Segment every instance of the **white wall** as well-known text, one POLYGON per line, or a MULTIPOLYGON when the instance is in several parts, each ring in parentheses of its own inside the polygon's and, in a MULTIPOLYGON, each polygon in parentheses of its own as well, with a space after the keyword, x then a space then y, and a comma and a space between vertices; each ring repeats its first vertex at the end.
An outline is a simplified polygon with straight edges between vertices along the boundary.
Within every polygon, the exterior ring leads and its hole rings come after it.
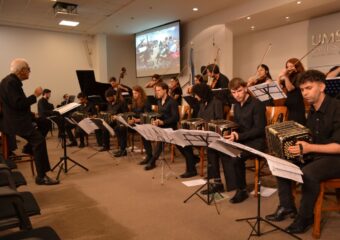
MULTIPOLYGON (((1 79, 9 73, 9 66, 12 59, 19 57, 26 58, 30 64, 31 70, 31 74, 30 79, 24 82, 24 90, 27 95, 31 94, 37 86, 52 89, 51 103, 56 104, 60 103, 63 93, 77 94, 80 90, 75 70, 80 69, 91 69, 105 65, 102 71, 105 75, 105 69, 106 59, 96 52, 98 51, 97 43, 93 37, 85 36, 77 34, 72 34, 10 27, 0 26, 0 50, 1 54, 0 63, 0 77, 1 79), (84 43, 87 42, 88 46, 84 43)), ((32 110, 37 111, 34 105, 32 110)))
MULTIPOLYGON (((300 58, 307 52, 307 41, 308 21, 305 21, 288 25, 281 27, 239 36, 234 37, 234 77, 240 77, 246 80, 256 72, 256 68, 260 63, 270 43, 272 44, 271 50, 266 56, 263 61, 263 63, 269 66, 272 77, 276 78, 280 70, 284 68, 286 60, 293 57, 300 58)), ((306 58, 302 62, 306 67, 306 58)))

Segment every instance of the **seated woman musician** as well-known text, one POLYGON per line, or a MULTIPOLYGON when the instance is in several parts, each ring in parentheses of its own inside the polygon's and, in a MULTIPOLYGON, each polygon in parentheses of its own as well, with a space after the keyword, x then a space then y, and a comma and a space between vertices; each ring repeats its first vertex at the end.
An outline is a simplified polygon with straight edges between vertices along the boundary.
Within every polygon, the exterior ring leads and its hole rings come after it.
POLYGON ((169 83, 169 95, 177 102, 178 106, 182 105, 182 89, 180 85, 179 80, 177 77, 172 77, 169 83))
MULTIPOLYGON (((132 99, 132 105, 131 110, 134 114, 132 118, 127 121, 130 125, 141 124, 140 114, 147 112, 151 112, 151 106, 149 103, 145 92, 141 86, 136 85, 132 89, 133 94, 132 99)), ((127 144, 127 134, 130 129, 121 124, 117 124, 115 128, 115 132, 117 136, 120 140, 119 139, 120 146, 120 150, 113 156, 117 157, 126 156, 127 154, 126 148, 127 144)), ((146 141, 142 136, 143 145, 146 150, 146 158, 139 163, 139 164, 143 165, 148 163, 149 159, 151 159, 152 155, 152 151, 149 149, 152 149, 150 141, 146 141)))

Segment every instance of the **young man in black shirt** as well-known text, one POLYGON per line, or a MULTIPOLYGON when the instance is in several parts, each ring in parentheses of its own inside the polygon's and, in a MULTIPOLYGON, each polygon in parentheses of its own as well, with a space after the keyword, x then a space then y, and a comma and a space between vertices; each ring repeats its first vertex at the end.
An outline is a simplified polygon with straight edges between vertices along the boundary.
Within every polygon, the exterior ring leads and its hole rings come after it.
MULTIPOLYGON (((304 154, 308 154, 309 158, 305 157, 305 163, 300 165, 303 173, 302 197, 298 214, 292 224, 286 228, 286 231, 293 233, 304 233, 313 223, 313 212, 315 203, 320 190, 320 182, 329 179, 336 178, 340 178, 340 101, 330 97, 324 93, 326 80, 324 74, 316 70, 308 70, 300 75, 298 82, 303 98, 311 104, 311 108, 307 120, 306 126, 311 130, 313 142, 309 143, 302 141, 297 141, 295 146, 288 147, 290 152, 297 155, 304 154)), ((273 221, 283 221, 287 216, 291 216, 297 213, 291 188, 291 181, 283 178, 277 178, 278 182, 278 192, 280 203, 275 213, 266 216, 266 219, 273 221)))
MULTIPOLYGON (((178 105, 174 99, 168 95, 169 88, 166 83, 161 82, 155 86, 156 96, 158 99, 158 113, 160 113, 161 117, 153 122, 154 125, 164 128, 168 128, 177 129, 177 126, 179 119, 178 105)), ((150 170, 156 167, 155 162, 159 157, 162 151, 163 145, 165 143, 157 142, 153 156, 149 160, 146 166, 145 165, 145 170, 150 170)), ((150 148, 146 150, 150 153, 150 148)))
MULTIPOLYGON (((265 147, 265 128, 266 124, 265 107, 259 100, 249 95, 247 88, 247 83, 243 80, 239 78, 234 78, 229 83, 229 87, 236 102, 234 106, 234 122, 238 124, 238 130, 230 133, 231 134, 224 137, 228 140, 238 142, 261 151, 263 151, 265 147)), ((233 158, 223 154, 222 157, 224 161, 231 161, 235 174, 235 179, 237 191, 233 198, 229 199, 231 203, 240 203, 249 197, 246 188, 246 176, 245 161, 251 157, 251 154, 247 152, 242 152, 240 156, 233 158)))

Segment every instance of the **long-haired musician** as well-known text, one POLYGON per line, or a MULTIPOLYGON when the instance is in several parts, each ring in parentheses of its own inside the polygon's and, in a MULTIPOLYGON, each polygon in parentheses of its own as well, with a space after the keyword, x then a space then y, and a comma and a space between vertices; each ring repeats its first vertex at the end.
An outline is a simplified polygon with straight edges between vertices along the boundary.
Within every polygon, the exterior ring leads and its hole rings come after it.
POLYGON ((291 58, 286 61, 285 68, 281 72, 278 77, 278 81, 283 84, 287 91, 287 98, 285 104, 288 110, 288 120, 292 120, 304 125, 306 121, 305 112, 305 107, 302 95, 297 85, 297 79, 299 74, 305 71, 303 64, 296 58, 291 58))
MULTIPOLYGON (((193 86, 192 91, 193 94, 200 104, 198 115, 198 117, 203 119, 206 121, 223 119, 223 105, 221 101, 213 96, 211 89, 208 85, 204 83, 200 83, 193 86)), ((188 146, 183 148, 178 146, 178 148, 181 152, 185 158, 186 162, 186 172, 179 176, 185 178, 193 177, 197 175, 197 171, 195 165, 199 161, 198 157, 194 155, 192 146, 188 146)), ((215 162, 219 160, 217 156, 212 149, 208 149, 208 161, 210 162, 214 161, 215 162)), ((216 181, 220 180, 219 174, 219 170, 217 174, 213 176, 216 181)))
POLYGON ((260 64, 257 68, 256 75, 249 78, 247 84, 248 87, 251 86, 264 83, 268 83, 272 82, 272 78, 270 73, 269 68, 268 66, 264 64, 260 64))
MULTIPOLYGON (((313 142, 309 143, 301 141, 297 141, 295 146, 288 147, 289 152, 296 155, 304 154, 305 161, 301 166, 303 182, 302 187, 302 196, 298 213, 293 223, 286 228, 286 231, 293 233, 304 233, 313 223, 313 211, 316 200, 320 190, 320 182, 324 180, 335 178, 340 178, 340 101, 325 94, 325 75, 317 70, 308 70, 299 76, 298 85, 302 93, 303 98, 311 104, 311 108, 307 120, 306 126, 311 130, 313 142)), ((295 205, 291 187, 291 180, 284 179, 277 177, 278 184, 279 206, 275 213, 266 216, 267 219, 273 221, 282 221, 288 216, 296 215, 297 211, 295 205)))
MULTIPOLYGON (((151 106, 148 102, 145 92, 141 86, 136 85, 132 89, 133 93, 131 110, 134 114, 133 118, 128 120, 129 125, 139 124, 140 122, 140 115, 143 113, 147 112, 151 112, 151 106)), ((113 156, 118 157, 119 157, 127 155, 126 149, 127 143, 127 133, 128 129, 123 125, 117 125, 115 128, 115 132, 117 136, 119 139, 120 147, 120 151, 119 151, 113 156)), ((142 161, 140 163, 141 165, 146 163, 151 159, 152 155, 152 151, 151 142, 147 141, 142 137, 143 144, 146 151, 146 158, 142 161)))
POLYGON ((170 79, 169 86, 169 95, 176 101, 179 106, 182 105, 182 89, 178 78, 176 77, 174 77, 170 79))

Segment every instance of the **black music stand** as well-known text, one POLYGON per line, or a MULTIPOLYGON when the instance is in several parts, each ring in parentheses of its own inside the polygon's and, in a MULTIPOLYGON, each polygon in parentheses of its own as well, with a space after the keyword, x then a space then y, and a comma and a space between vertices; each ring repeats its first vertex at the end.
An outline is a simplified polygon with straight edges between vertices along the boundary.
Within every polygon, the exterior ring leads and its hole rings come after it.
POLYGON ((270 100, 276 100, 284 98, 288 98, 287 97, 277 82, 274 81, 270 83, 264 83, 248 87, 248 90, 257 98, 262 102, 270 100))
POLYGON ((328 79, 326 81, 326 85, 325 92, 326 94, 332 97, 339 97, 340 89, 340 77, 336 78, 328 79))
MULTIPOLYGON (((70 171, 73 167, 78 166, 82 168, 87 171, 89 171, 89 169, 69 157, 68 158, 67 151, 65 127, 65 121, 67 121, 63 115, 64 114, 68 112, 62 112, 62 115, 60 115, 60 112, 56 111, 56 116, 54 120, 58 125, 59 130, 60 128, 62 146, 63 150, 63 156, 59 158, 61 159, 59 161, 51 170, 52 171, 58 167, 59 167, 59 169, 56 180, 59 180, 60 174, 62 170, 66 173, 70 171), (68 167, 68 161, 71 161, 74 165, 70 167, 68 167)), ((62 108, 66 106, 66 105, 62 107, 60 108, 62 108)))
MULTIPOLYGON (((293 234, 288 232, 284 229, 261 217, 261 178, 260 172, 259 170, 257 174, 258 179, 257 186, 258 190, 257 203, 257 215, 254 217, 250 217, 246 218, 236 219, 236 221, 245 221, 249 224, 252 229, 248 237, 248 240, 253 236, 257 236, 259 237, 267 233, 269 233, 278 230, 288 234, 294 238, 298 239, 302 239, 297 236, 293 234), (275 228, 265 232, 261 232, 261 227, 260 229, 261 222, 264 222, 270 225, 275 228), (255 222, 251 223, 252 220, 255 220, 255 222)), ((230 149, 236 149, 249 152, 250 153, 260 157, 264 157, 267 161, 269 165, 271 165, 269 159, 265 157, 270 155, 264 154, 264 153, 259 155, 260 152, 256 150, 238 143, 231 145, 228 143, 224 141, 219 141, 220 143, 225 145, 226 149, 233 151, 235 151, 230 149)), ((222 151, 220 150, 222 149, 217 149, 215 150, 222 151)), ((227 152, 221 151, 225 153, 227 152)), ((281 161, 285 161, 287 160, 283 160, 281 161)))

